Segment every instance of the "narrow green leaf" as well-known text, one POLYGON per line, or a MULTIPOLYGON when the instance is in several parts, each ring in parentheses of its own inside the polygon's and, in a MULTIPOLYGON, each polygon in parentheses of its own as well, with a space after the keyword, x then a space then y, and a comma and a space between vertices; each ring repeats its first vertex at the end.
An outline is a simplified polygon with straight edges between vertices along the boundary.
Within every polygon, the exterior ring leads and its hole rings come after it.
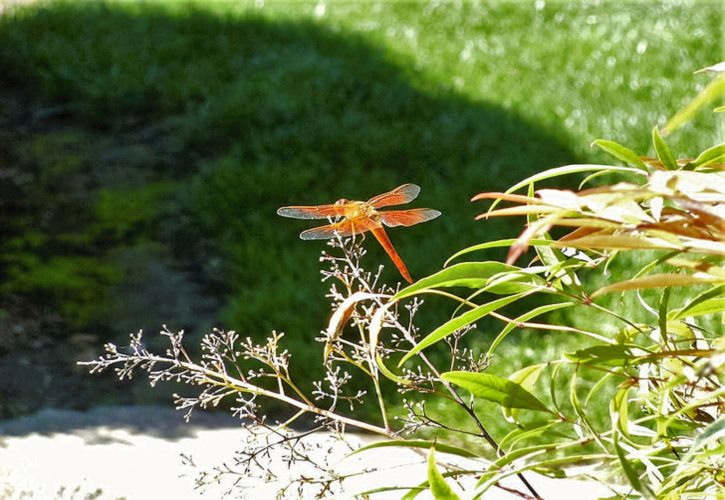
POLYGON ((692 460, 699 450, 711 443, 720 439, 725 438, 725 416, 721 416, 714 422, 713 422, 703 429, 701 433, 696 438, 683 461, 687 462, 692 460))
POLYGON ((625 452, 619 443, 619 432, 614 432, 613 444, 618 458, 621 464, 626 477, 634 489, 647 498, 654 498, 654 496, 650 490, 642 483, 631 462, 627 458, 625 452))
POLYGON ((490 278, 495 275, 519 269, 518 267, 507 265, 503 263, 494 261, 488 261, 484 262, 467 262, 458 264, 442 270, 434 274, 421 279, 400 291, 393 298, 393 300, 399 300, 414 295, 422 290, 433 288, 462 287, 471 288, 479 288, 485 286, 490 278))
MULTIPOLYGON (((549 169, 524 179, 507 190, 506 193, 510 193, 522 188, 530 184, 549 179, 565 175, 577 173, 599 171, 621 172, 646 174, 644 172, 627 167, 622 167, 607 165, 585 164, 574 164, 550 169, 549 169)), ((496 199, 489 208, 489 211, 494 209, 500 201, 496 199)))
MULTIPOLYGON (((450 262, 461 256, 473 252, 493 248, 507 247, 517 242, 517 239, 501 239, 503 240, 498 240, 479 244, 466 248, 454 254, 444 263, 444 267, 448 266, 450 262)), ((534 239, 530 241, 530 245, 548 245, 552 243, 547 240, 534 239)))
POLYGON ((637 154, 624 146, 612 141, 601 139, 599 139, 592 142, 592 145, 595 145, 620 160, 630 165, 640 169, 647 170, 647 168, 637 154))
POLYGON ((693 166, 698 167, 703 167, 709 165, 713 163, 718 163, 725 162, 725 143, 711 147, 702 152, 692 163, 693 166))
POLYGON ((448 321, 429 334, 408 352, 401 360, 397 366, 401 366, 409 359, 424 349, 434 344, 448 336, 457 330, 470 324, 503 307, 524 297, 534 292, 530 290, 513 295, 501 298, 477 307, 448 321))
POLYGON ((707 72, 720 73, 725 72, 725 61, 722 61, 717 64, 701 68, 693 72, 693 74, 698 74, 707 72))
MULTIPOLYGON (((678 112, 666 125, 663 133, 668 134, 693 118, 696 113, 703 107, 707 105, 712 101, 724 95, 725 93, 725 75, 721 75, 713 80, 683 109, 678 112)), ((714 109, 716 112, 724 107, 714 109)))
POLYGON ((476 217, 476 220, 483 219, 487 219, 493 217, 501 217, 526 215, 530 218, 528 220, 529 224, 532 220, 535 220, 539 217, 532 217, 541 214, 549 214, 561 212, 567 213, 566 209, 554 206, 544 205, 520 205, 486 212, 476 217))
POLYGON ((658 314, 658 318, 660 334, 663 342, 667 345, 667 316, 670 293, 671 293, 671 287, 665 287, 660 299, 658 314))
MULTIPOLYGON (((407 489, 411 490, 400 500, 412 500, 418 496, 422 492, 429 488, 429 483, 427 480, 422 482, 418 485, 413 487, 404 487, 399 489, 407 489)), ((451 477, 456 477, 460 475, 469 475, 472 473, 470 471, 462 470, 454 470, 443 473, 442 475, 444 478, 451 477)))
POLYGON ((519 408, 552 413, 545 405, 532 394, 516 383, 510 380, 490 374, 459 371, 441 374, 443 379, 467 390, 477 397, 497 403, 503 407, 512 408, 519 408))
POLYGON ((678 167, 677 163, 670 149, 662 138, 659 131, 658 127, 654 126, 652 133, 652 140, 658 157, 668 170, 676 170, 678 167))
POLYGON ((704 396, 690 399, 688 403, 678 409, 674 412, 668 415, 667 419, 664 423, 663 427, 668 428, 673 421, 677 420, 680 416, 689 412, 698 407, 707 403, 712 400, 717 400, 725 394, 725 387, 721 387, 711 392, 706 393, 704 396))
POLYGON ((629 436, 628 403, 628 397, 631 387, 622 387, 614 395, 610 402, 610 417, 612 421, 612 426, 619 429, 624 436, 629 436))
POLYGON ((357 449, 348 456, 350 456, 373 449, 388 447, 399 447, 418 448, 429 449, 434 445, 436 450, 443 453, 447 453, 467 458, 478 458, 478 455, 468 450, 458 447, 441 443, 436 441, 422 440, 386 440, 370 444, 357 449))
POLYGON ((680 319, 685 317, 689 317, 707 314, 713 314, 725 310, 725 285, 720 285, 698 295, 682 308, 675 312, 674 319, 680 319))
POLYGON ((395 374, 386 366, 380 354, 376 352, 375 355, 376 363, 381 372, 387 378, 397 384, 403 386, 408 386, 412 385, 412 381, 410 380, 395 374))
POLYGON ((435 446, 431 446, 428 461, 428 469, 427 474, 431 492, 435 500, 460 500, 460 498, 446 482, 442 475, 437 469, 434 456, 435 446))
POLYGON ((541 445, 536 445, 516 450, 508 453, 492 463, 490 465, 480 478, 478 484, 482 484, 486 481, 494 477, 505 467, 517 459, 531 455, 539 455, 543 453, 556 450, 560 444, 556 443, 548 443, 541 445))
POLYGON ((636 345, 630 344, 614 344, 612 345, 597 345, 584 349, 575 351, 574 353, 566 353, 565 355, 568 359, 582 363, 587 363, 592 362, 599 363, 628 360, 633 360, 639 356, 645 355, 648 353, 636 345))
POLYGON ((542 370, 548 365, 544 363, 542 364, 538 364, 527 366, 515 372, 508 377, 508 379, 520 385, 527 390, 532 390, 538 379, 542 370))
POLYGON ((586 414, 581 406, 577 393, 577 382, 579 378, 579 368, 577 367, 571 377, 571 380, 569 386, 569 400, 578 418, 578 423, 584 431, 589 434, 589 436, 593 438, 604 452, 608 452, 607 448, 600 436, 593 428, 586 414))
POLYGON ((614 369, 602 375, 592 387, 589 391, 586 398, 584 402, 584 407, 588 406, 589 402, 608 382, 614 375, 620 373, 620 370, 614 369))
POLYGON ((602 288, 598 290, 591 295, 592 298, 606 294, 615 291, 620 291, 644 289, 650 288, 675 287, 708 284, 716 283, 725 281, 725 279, 704 275, 692 275, 672 273, 662 273, 624 281, 616 283, 602 288))
POLYGON ((494 339, 487 352, 486 357, 492 356, 493 352, 512 330, 514 330, 520 323, 525 322, 533 318, 552 311, 576 305, 574 302, 564 302, 541 306, 527 312, 517 317, 510 323, 508 323, 494 339))
POLYGON ((553 367, 550 377, 549 392, 552 404, 555 409, 559 414, 563 413, 559 404, 557 394, 559 392, 557 389, 558 385, 557 378, 559 371, 563 365, 562 363, 556 363, 553 367))
POLYGON ((597 235, 586 236, 561 242, 559 241, 553 241, 551 246, 580 248, 586 250, 596 249, 611 250, 676 250, 680 251, 683 247, 674 244, 663 239, 644 237, 629 236, 624 234, 618 235, 605 235, 601 236, 597 235))
POLYGON ((584 164, 574 164, 570 165, 548 169, 524 179, 507 190, 506 192, 512 192, 530 184, 553 178, 576 173, 599 171, 625 172, 629 173, 634 172, 633 169, 626 167, 620 167, 608 165, 584 164))
POLYGON ((595 172, 591 174, 590 174, 581 181, 578 186, 578 190, 582 190, 584 186, 585 186, 591 181, 597 178, 608 174, 609 173, 605 171, 601 171, 599 172, 595 172))
POLYGON ((401 500, 414 500, 419 494, 427 489, 427 481, 425 487, 411 487, 407 494, 402 497, 401 500))
POLYGON ((615 457, 608 453, 599 453, 601 454, 578 455, 556 458, 539 462, 530 463, 517 468, 511 468, 501 472, 488 480, 479 480, 476 486, 483 488, 477 493, 476 497, 480 497, 495 484, 507 477, 524 472, 528 470, 549 467, 558 467, 563 465, 574 464, 581 465, 585 462, 607 460, 615 457))
POLYGON ((546 422, 538 422, 527 427, 516 428, 499 441, 499 445, 501 449, 508 448, 506 452, 508 454, 514 447, 518 443, 524 440, 544 435, 549 439, 553 436, 560 437, 566 439, 572 439, 571 436, 566 435, 551 428, 564 423, 559 419, 546 422))
MULTIPOLYGON (((542 370, 548 365, 546 364, 538 364, 527 366, 515 372, 508 377, 509 380, 519 385, 524 389, 528 391, 532 391, 536 382, 538 379, 542 370)), ((502 409, 503 414, 506 419, 513 422, 518 422, 518 416, 521 411, 517 408, 511 408, 503 406, 502 409)))
POLYGON ((686 317, 693 317, 720 313, 725 311, 725 296, 721 296, 705 300, 694 306, 688 309, 685 313, 676 315, 678 319, 686 317))
POLYGON ((396 486, 385 486, 354 493, 352 498, 365 498, 381 493, 404 490, 408 490, 408 494, 407 494, 401 499, 411 500, 421 492, 427 489, 426 487, 396 486), (415 495, 409 497, 413 492, 415 495))

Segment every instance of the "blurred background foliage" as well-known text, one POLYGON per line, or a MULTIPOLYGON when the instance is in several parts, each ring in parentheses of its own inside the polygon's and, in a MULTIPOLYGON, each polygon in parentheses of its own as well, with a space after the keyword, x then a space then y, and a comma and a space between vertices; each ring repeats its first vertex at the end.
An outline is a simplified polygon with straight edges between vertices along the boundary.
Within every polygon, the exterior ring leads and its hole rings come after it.
MULTIPOLYGON (((610 138, 646 155, 652 126, 666 121, 709 81, 690 73, 720 60, 723 15, 720 2, 451 2, 421 2, 46 2, 4 10, 0 15, 0 391, 0 418, 25 413, 46 405, 65 406, 144 401, 144 391, 120 392, 76 373, 73 360, 94 355, 105 340, 118 340, 131 331, 186 328, 194 339, 214 324, 261 339, 272 329, 285 331, 295 366, 306 374, 321 361, 320 347, 313 342, 329 314, 318 272, 321 243, 301 242, 296 235, 310 224, 279 219, 274 212, 281 205, 328 203, 340 198, 365 199, 409 181, 424 188, 416 205, 440 209, 445 216, 428 224, 393 232, 390 236, 416 278, 436 271, 450 254, 471 244, 518 234, 518 221, 473 222, 480 209, 467 202, 475 192, 502 190, 533 172, 567 163, 609 161, 587 145, 595 138, 610 138)), ((704 114, 669 140, 677 156, 691 156, 714 143, 715 117, 704 114)), ((566 344, 526 333, 512 339, 511 370, 566 344)), ((383 252, 371 244, 368 267, 386 264, 385 279, 399 279, 383 252)))

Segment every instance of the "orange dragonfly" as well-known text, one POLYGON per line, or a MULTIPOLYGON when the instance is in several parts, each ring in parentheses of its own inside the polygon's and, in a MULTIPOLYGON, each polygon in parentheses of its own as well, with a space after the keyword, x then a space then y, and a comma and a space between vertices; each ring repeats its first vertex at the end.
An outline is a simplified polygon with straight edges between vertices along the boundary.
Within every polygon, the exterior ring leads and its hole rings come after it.
POLYGON ((379 211, 380 208, 408 203, 415 199, 420 191, 420 187, 413 184, 404 184, 389 192, 373 197, 366 202, 341 199, 332 204, 313 206, 292 206, 279 208, 277 212, 280 216, 302 219, 338 219, 336 222, 301 232, 300 237, 305 240, 317 240, 351 236, 371 231, 406 280, 412 284, 412 278, 403 261, 394 248, 386 232, 384 227, 410 226, 431 220, 441 215, 439 211, 426 208, 399 210, 379 211))

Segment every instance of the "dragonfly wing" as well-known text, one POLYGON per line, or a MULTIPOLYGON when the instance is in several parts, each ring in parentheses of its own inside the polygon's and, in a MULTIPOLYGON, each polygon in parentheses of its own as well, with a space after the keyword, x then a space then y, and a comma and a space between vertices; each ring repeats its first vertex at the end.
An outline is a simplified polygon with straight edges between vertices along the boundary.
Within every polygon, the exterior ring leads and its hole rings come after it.
POLYGON ((405 184, 398 187, 393 190, 371 198, 367 203, 376 208, 380 208, 388 206, 398 205, 408 203, 415 199, 418 195, 420 191, 420 187, 414 184, 405 184))
POLYGON ((309 206, 294 206, 282 207, 277 210, 277 214, 281 216, 300 219, 317 219, 334 218, 342 214, 343 206, 336 204, 327 204, 329 205, 309 206))
POLYGON ((331 224, 311 229, 304 231, 300 234, 300 238, 304 240, 324 240, 336 238, 337 236, 344 237, 349 236, 351 233, 348 221, 343 221, 340 223, 331 224))
POLYGON ((300 235, 301 239, 306 240, 315 240, 332 239, 338 237, 348 237, 353 235, 365 233, 370 230, 381 226, 380 224, 370 219, 358 219, 354 220, 344 220, 340 222, 319 227, 304 231, 300 235))
POLYGON ((415 209, 380 212, 380 215, 382 223, 389 227, 404 226, 410 226, 434 219, 441 215, 441 212, 432 209, 423 208, 419 209, 415 209))

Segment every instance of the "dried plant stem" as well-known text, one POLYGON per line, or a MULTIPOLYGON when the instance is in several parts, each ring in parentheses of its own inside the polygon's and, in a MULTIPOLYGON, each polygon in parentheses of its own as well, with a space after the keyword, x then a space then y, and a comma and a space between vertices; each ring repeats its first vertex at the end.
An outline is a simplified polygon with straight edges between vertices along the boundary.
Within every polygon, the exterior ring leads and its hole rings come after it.
MULTIPOLYGON (((391 438, 395 437, 394 433, 388 429, 340 415, 316 406, 305 397, 306 402, 295 399, 280 392, 272 391, 230 376, 226 373, 211 370, 195 363, 180 361, 159 356, 148 355, 145 359, 151 362, 176 366, 203 375, 210 384, 229 388, 231 392, 243 392, 271 398, 283 402, 299 409, 304 412, 312 413, 340 423, 381 435, 391 438)), ((90 365, 96 362, 80 363, 90 365)))
POLYGON ((392 433, 392 429, 390 428, 385 402, 382 393, 381 389, 378 374, 377 376, 377 369, 372 379, 380 408, 383 421, 383 425, 388 432, 392 433))

